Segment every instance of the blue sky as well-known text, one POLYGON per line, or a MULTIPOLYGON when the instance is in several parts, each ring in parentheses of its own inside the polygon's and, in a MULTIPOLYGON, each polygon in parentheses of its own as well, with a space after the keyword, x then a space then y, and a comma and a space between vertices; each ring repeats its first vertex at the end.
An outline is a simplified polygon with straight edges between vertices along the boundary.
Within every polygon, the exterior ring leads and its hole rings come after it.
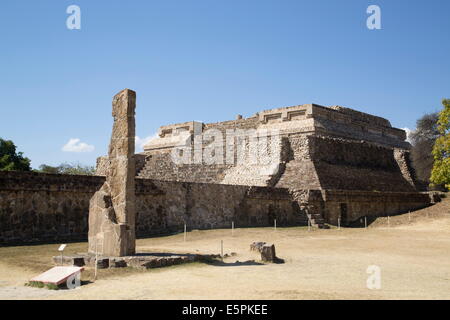
POLYGON ((412 1, 352 0, 304 1, 230 0, 136 1, 49 0, 31 1, 15 0, 1 3, 0 10, 1 57, 0 64, 0 137, 13 140, 21 151, 32 160, 32 166, 36 168, 43 163, 54 165, 64 162, 77 162, 94 165, 96 157, 106 154, 111 130, 111 98, 124 87, 137 91, 137 135, 142 138, 153 135, 161 125, 194 120, 209 122, 234 119, 237 113, 249 116, 262 109, 310 103, 325 105, 341 105, 388 118, 394 126, 414 128, 416 119, 425 113, 439 110, 441 98, 450 98, 450 0, 412 1), (67 7, 73 3, 81 8, 81 30, 70 30, 66 28, 67 7), (373 4, 380 6, 382 30, 370 30, 366 27, 367 7, 373 4), (77 148, 62 149, 71 140, 77 148), (73 152, 83 148, 89 152, 73 152))

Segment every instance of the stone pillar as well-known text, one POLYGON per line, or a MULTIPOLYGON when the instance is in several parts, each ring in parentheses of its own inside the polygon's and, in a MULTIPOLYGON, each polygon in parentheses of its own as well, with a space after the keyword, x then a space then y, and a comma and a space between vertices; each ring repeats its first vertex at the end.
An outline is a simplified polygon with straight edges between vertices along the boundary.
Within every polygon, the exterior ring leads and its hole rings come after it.
POLYGON ((135 163, 134 159, 135 147, 135 114, 136 92, 126 89, 114 96, 112 106, 112 113, 114 121, 107 162, 106 175, 106 180, 100 190, 95 193, 90 202, 89 217, 89 253, 110 256, 125 256, 135 254, 135 163))

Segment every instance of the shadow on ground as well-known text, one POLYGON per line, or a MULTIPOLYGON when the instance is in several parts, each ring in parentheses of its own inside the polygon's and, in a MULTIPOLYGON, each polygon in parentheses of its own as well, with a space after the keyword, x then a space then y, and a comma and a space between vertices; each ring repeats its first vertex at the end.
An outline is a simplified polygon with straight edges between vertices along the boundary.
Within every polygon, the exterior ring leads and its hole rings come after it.
POLYGON ((193 254, 187 253, 186 254, 180 253, 173 253, 167 252, 159 253, 151 252, 145 253, 147 252, 140 252, 142 253, 137 253, 132 256, 143 257, 167 257, 171 256, 182 257, 192 257, 197 256, 197 254, 193 254))
POLYGON ((234 262, 226 262, 219 260, 212 260, 208 261, 205 261, 203 262, 209 265, 222 267, 226 267, 245 266, 251 266, 264 265, 263 263, 257 262, 253 260, 244 261, 242 262, 238 261, 234 262))

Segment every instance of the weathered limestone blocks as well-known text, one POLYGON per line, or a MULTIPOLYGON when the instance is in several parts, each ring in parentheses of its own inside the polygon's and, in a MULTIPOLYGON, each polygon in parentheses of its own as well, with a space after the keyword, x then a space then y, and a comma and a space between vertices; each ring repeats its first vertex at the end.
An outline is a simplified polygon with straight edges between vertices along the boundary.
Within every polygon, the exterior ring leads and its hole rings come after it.
MULTIPOLYGON (((108 170, 109 164, 109 157, 107 156, 102 156, 97 158, 96 163, 96 168, 95 175, 100 176, 106 176, 108 170)), ((136 172, 135 175, 138 176, 144 167, 146 163, 147 157, 145 154, 139 153, 141 154, 136 154, 134 155, 135 167, 136 172)))
POLYGON ((261 259, 266 262, 274 262, 276 259, 275 247, 274 244, 266 244, 262 246, 261 251, 261 259))
POLYGON ((83 257, 79 256, 54 256, 53 258, 53 262, 57 265, 76 266, 80 267, 85 266, 85 261, 83 257))
POLYGON ((133 255, 135 251, 135 165, 134 157, 135 147, 135 111, 136 95, 134 91, 126 89, 117 94, 113 99, 112 110, 114 121, 107 163, 106 180, 100 190, 95 193, 90 202, 89 215, 89 252, 112 256, 120 256, 133 255))
POLYGON ((140 269, 144 269, 157 268, 193 262, 208 262, 221 257, 217 254, 209 254, 205 255, 195 254, 173 254, 175 255, 155 254, 147 255, 143 254, 138 256, 114 257, 106 257, 102 256, 98 257, 94 255, 74 256, 64 256, 61 263, 61 256, 54 256, 53 261, 56 265, 79 266, 85 266, 94 267, 97 262, 97 269, 121 268, 128 267, 140 269))
POLYGON ((269 244, 265 242, 255 242, 250 245, 250 250, 260 252, 261 256, 261 260, 265 262, 274 262, 279 263, 283 261, 283 260, 276 257, 275 245, 273 244, 269 244))
MULTIPOLYGON (((388 120, 375 116, 339 106, 326 107, 314 104, 309 104, 261 111, 249 118, 213 123, 200 124, 202 134, 211 129, 221 133, 225 137, 228 131, 242 130, 248 134, 253 130, 268 130, 276 136, 281 136, 278 157, 271 158, 268 164, 264 156, 255 165, 246 159, 242 163, 209 165, 193 164, 173 164, 170 157, 161 157, 161 153, 169 153, 176 146, 171 139, 178 136, 178 129, 188 129, 188 135, 193 139, 193 123, 181 123, 160 127, 160 136, 145 146, 145 153, 150 157, 159 158, 147 162, 139 173, 139 177, 169 181, 199 182, 244 185, 313 189, 348 189, 359 190, 360 186, 344 185, 321 186, 322 180, 327 178, 320 177, 315 166, 319 161, 331 165, 330 170, 345 170, 345 166, 357 167, 364 170, 353 170, 351 175, 356 176, 355 180, 365 182, 365 169, 371 172, 377 169, 372 180, 383 180, 386 175, 399 179, 406 177, 410 190, 415 184, 408 177, 412 171, 405 165, 399 170, 397 163, 405 157, 401 154, 395 162, 391 149, 396 148, 405 153, 410 147, 404 130, 393 128, 388 120), (319 139, 323 136, 328 139, 319 139)), ((223 150, 220 154, 229 156, 228 143, 224 138, 223 150)), ((377 188, 368 185, 367 190, 388 191, 377 188)), ((251 156, 258 154, 249 148, 251 156)))

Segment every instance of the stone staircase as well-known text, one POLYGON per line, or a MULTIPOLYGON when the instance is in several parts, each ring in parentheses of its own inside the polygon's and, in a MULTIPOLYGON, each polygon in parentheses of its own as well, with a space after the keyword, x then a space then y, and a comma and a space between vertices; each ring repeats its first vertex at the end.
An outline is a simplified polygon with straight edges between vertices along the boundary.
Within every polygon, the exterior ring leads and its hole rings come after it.
POLYGON ((293 160, 286 163, 283 171, 278 180, 274 185, 275 187, 282 188, 294 188, 303 189, 301 188, 310 189, 313 187, 320 189, 320 183, 316 174, 313 162, 308 160, 293 160))
POLYGON ((280 187, 287 188, 294 187, 295 181, 299 178, 296 175, 299 170, 299 166, 297 161, 291 161, 287 163, 286 162, 283 174, 281 175, 275 185, 276 187, 280 187))
POLYGON ((319 229, 329 229, 330 227, 326 224, 324 219, 322 215, 320 214, 314 213, 316 214, 309 213, 308 214, 306 210, 300 210, 296 218, 295 224, 303 226, 308 225, 308 222, 311 222, 311 227, 319 229))
POLYGON ((172 161, 170 154, 165 153, 163 154, 155 154, 147 157, 142 168, 137 175, 140 178, 152 179, 166 181, 198 182, 199 183, 210 183, 219 184, 225 174, 225 170, 231 166, 226 164, 210 165, 193 164, 179 165, 175 165, 172 161))

